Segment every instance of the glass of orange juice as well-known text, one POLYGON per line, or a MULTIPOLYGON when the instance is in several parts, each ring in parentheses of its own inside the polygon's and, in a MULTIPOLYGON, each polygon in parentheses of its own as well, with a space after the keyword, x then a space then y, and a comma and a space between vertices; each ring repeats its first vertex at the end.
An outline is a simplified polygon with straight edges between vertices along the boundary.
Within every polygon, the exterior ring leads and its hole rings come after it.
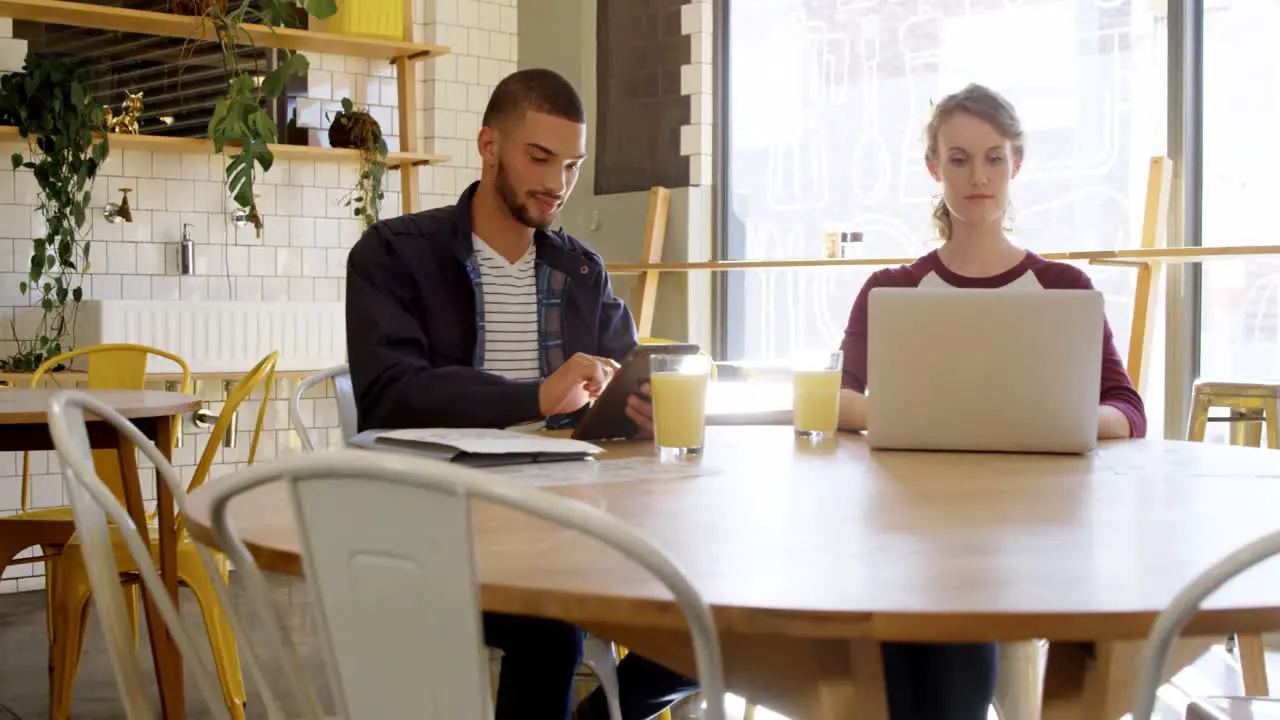
POLYGON ((841 384, 843 355, 841 351, 800 359, 794 362, 792 368, 793 400, 793 426, 797 435, 819 441, 836 433, 838 422, 839 399, 841 384))
POLYGON ((655 442, 662 460, 680 459, 701 454, 704 442, 706 397, 711 367, 711 360, 703 355, 653 355, 650 360, 650 389, 653 408, 655 442))

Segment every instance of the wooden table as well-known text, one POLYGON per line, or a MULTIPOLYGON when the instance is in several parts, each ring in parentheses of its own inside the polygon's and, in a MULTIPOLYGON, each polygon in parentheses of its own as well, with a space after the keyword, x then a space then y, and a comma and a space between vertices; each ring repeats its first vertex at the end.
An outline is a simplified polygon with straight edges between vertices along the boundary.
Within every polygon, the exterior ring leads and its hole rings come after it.
MULTIPOLYGON (((986 641, 1046 638, 1075 669, 1049 684, 1060 697, 1045 713, 1096 720, 1122 715, 1131 697, 1119 686, 1154 618, 1183 584, 1226 552, 1276 527, 1280 495, 1280 452, 1159 440, 1106 442, 1090 456, 871 452, 857 435, 844 434, 817 447, 796 440, 788 427, 712 427, 702 461, 686 466, 659 466, 646 444, 615 445, 599 463, 566 464, 550 477, 551 464, 525 470, 528 482, 552 481, 549 490, 605 509, 631 524, 672 555, 715 609, 730 688, 794 718, 884 718, 879 641, 986 641), (1114 644, 1082 645, 1096 641, 1125 641, 1123 661, 1114 644)), ((562 618, 687 674, 695 669, 683 617, 656 580, 612 552, 565 531, 506 510, 477 503, 474 527, 484 609, 562 618)), ((1191 634, 1270 631, 1280 627, 1280 564, 1267 563, 1226 586, 1187 627, 1191 634)), ((270 484, 234 501, 230 510, 238 531, 266 569, 299 574, 298 539, 283 486, 270 484)), ((189 531, 209 543, 207 495, 199 489, 190 498, 189 531)))
MULTIPOLYGON (((133 423, 171 460, 173 417, 195 411, 204 404, 196 396, 183 393, 152 391, 82 390, 108 405, 133 423)), ((51 399, 58 389, 6 389, 0 392, 0 451, 37 451, 54 449, 47 425, 47 413, 51 399)), ((185 718, 181 654, 144 588, 144 602, 153 658, 165 718, 185 718)), ((119 460, 126 507, 145 541, 150 542, 134 446, 125 437, 103 422, 89 418, 88 426, 91 446, 96 449, 115 449, 119 460)), ((177 604, 177 542, 172 494, 165 482, 157 482, 158 541, 160 550, 160 572, 171 597, 177 604)))

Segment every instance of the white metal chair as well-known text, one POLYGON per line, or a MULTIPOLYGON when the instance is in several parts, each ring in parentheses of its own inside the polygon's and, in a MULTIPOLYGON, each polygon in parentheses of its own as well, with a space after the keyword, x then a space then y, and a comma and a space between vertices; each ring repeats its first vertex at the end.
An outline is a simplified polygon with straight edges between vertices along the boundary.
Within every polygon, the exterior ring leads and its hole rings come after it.
MULTIPOLYGON (((466 467, 403 454, 377 454, 359 450, 342 450, 321 454, 287 456, 246 468, 209 486, 213 530, 219 544, 245 578, 252 606, 267 619, 279 651, 292 654, 292 647, 279 641, 284 629, 270 604, 264 577, 235 532, 226 512, 229 501, 251 489, 273 481, 289 483, 302 550, 304 575, 312 591, 335 695, 342 717, 476 718, 489 711, 487 659, 484 652, 470 529, 470 498, 503 505, 570 528, 620 551, 664 582, 674 595, 689 624, 708 720, 724 720, 724 683, 718 637, 710 610, 686 577, 665 554, 619 520, 597 509, 466 467)), ((294 657, 283 662, 299 694, 311 693, 294 657)))
MULTIPOLYGON (((1227 555, 1195 578, 1178 593, 1168 607, 1158 617, 1149 635, 1144 652, 1142 673, 1135 693, 1132 720, 1150 720, 1155 706, 1157 690, 1161 685, 1170 651, 1188 621, 1199 609, 1202 602, 1230 580, 1256 565, 1280 553, 1280 530, 1264 536, 1227 555)), ((1271 715, 1260 714, 1267 699, 1234 698, 1225 700, 1225 706, 1195 702, 1188 709, 1187 719, 1196 718, 1203 720, 1225 720, 1239 718, 1262 719, 1271 715)))
MULTIPOLYGON (((138 575, 156 604, 157 609, 192 671, 199 690, 215 718, 231 718, 215 673, 211 670, 182 623, 177 608, 166 591, 152 559, 152 555, 125 509, 95 472, 85 416, 86 410, 122 433, 155 465, 158 477, 169 485, 181 510, 187 500, 184 483, 163 455, 136 427, 110 407, 82 392, 66 391, 53 396, 49 416, 49 428, 63 471, 64 483, 71 502, 76 529, 73 541, 81 543, 94 596, 93 606, 106 635, 117 683, 129 719, 157 717, 139 669, 135 641, 126 610, 111 532, 118 532, 137 567, 138 575)), ((236 620, 209 551, 200 547, 199 552, 233 627, 236 620)), ((247 659, 250 671, 261 688, 271 718, 280 717, 278 706, 262 675, 256 657, 250 652, 247 659)))
POLYGON ((614 642, 588 634, 584 637, 582 661, 596 677, 605 695, 610 720, 622 720, 619 683, 617 672, 617 652, 614 642))
MULTIPOLYGON (((305 452, 315 452, 315 444, 302 417, 301 400, 310 388, 327 380, 333 380, 338 401, 340 421, 345 439, 358 433, 357 410, 348 364, 341 364, 306 378, 300 382, 293 395, 290 408, 293 424, 305 452)), ((589 635, 584 640, 583 661, 596 677, 603 689, 606 697, 610 720, 622 720, 620 707, 616 652, 613 642, 589 635)))
POLYGON ((329 380, 333 380, 338 406, 340 423, 344 438, 349 439, 358 432, 357 408, 348 364, 343 363, 306 378, 300 382, 294 392, 290 406, 290 412, 294 427, 306 452, 314 452, 315 444, 301 414, 301 400, 308 389, 315 385, 329 380))

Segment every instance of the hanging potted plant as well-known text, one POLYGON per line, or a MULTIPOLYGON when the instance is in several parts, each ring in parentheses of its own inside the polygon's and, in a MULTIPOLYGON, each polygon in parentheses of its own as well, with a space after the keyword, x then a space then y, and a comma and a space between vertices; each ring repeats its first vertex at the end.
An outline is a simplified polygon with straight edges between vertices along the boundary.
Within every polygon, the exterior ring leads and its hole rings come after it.
POLYGON ((333 118, 328 133, 331 147, 339 148, 354 148, 360 152, 360 167, 356 185, 344 200, 344 207, 353 207, 353 214, 364 222, 366 228, 378 221, 382 202, 384 198, 383 181, 386 171, 387 146, 378 123, 365 109, 356 109, 350 98, 342 98, 342 110, 333 118))
POLYGON ((13 327, 18 352, 0 361, 0 369, 16 372, 31 372, 46 360, 71 348, 76 312, 83 297, 82 280, 89 267, 90 240, 85 231, 93 183, 109 151, 107 136, 102 134, 103 110, 86 90, 87 73, 58 58, 28 55, 22 72, 0 77, 0 123, 16 126, 30 148, 28 155, 13 153, 12 168, 30 170, 38 184, 37 207, 44 220, 44 235, 34 238, 26 279, 19 284, 19 292, 39 302, 40 322, 30 337, 18 337, 17 327, 13 327))
POLYGON ((246 212, 245 218, 252 223, 260 236, 264 224, 256 206, 254 187, 256 170, 269 171, 274 160, 269 144, 277 140, 277 125, 266 109, 282 96, 290 75, 306 76, 309 66, 306 56, 282 49, 278 66, 264 74, 256 67, 248 71, 240 65, 238 52, 241 41, 246 38, 241 29, 243 23, 255 23, 273 27, 289 27, 298 7, 317 19, 326 19, 336 13, 336 0, 306 0, 300 5, 290 0, 258 0, 254 3, 242 2, 233 8, 224 0, 174 0, 173 8, 176 12, 204 17, 212 24, 221 50, 221 58, 229 76, 228 94, 218 100, 208 126, 208 133, 216 152, 222 152, 230 146, 234 148, 226 167, 226 186, 234 202, 246 212))

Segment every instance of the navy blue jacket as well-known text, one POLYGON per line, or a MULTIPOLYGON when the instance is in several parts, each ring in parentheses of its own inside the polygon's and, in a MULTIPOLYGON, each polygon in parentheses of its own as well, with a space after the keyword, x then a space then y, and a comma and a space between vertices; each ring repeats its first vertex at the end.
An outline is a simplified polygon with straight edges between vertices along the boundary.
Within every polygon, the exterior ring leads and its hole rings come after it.
MULTIPOLYGON (((464 191, 457 204, 381 221, 369 228, 350 251, 347 268, 346 319, 348 356, 357 403, 360 429, 419 427, 502 427, 541 418, 538 382, 508 380, 482 371, 483 319, 479 274, 473 255, 471 207, 478 182, 464 191)), ((614 296, 601 257, 564 232, 536 231, 535 241, 539 297, 539 332, 543 378, 550 374, 567 358, 578 352, 621 360, 638 344, 634 321, 625 304, 614 296)))

